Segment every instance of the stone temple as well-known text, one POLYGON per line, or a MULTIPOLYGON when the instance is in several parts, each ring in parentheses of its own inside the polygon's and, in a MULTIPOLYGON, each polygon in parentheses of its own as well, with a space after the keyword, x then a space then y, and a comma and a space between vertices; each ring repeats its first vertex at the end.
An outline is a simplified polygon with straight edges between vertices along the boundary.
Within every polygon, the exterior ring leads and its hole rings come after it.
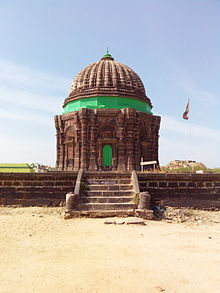
POLYGON ((156 161, 158 166, 158 135, 160 124, 160 117, 153 115, 151 101, 147 96, 141 79, 134 71, 127 66, 115 61, 108 51, 101 60, 89 65, 76 76, 70 89, 69 95, 64 102, 64 109, 62 115, 55 116, 55 122, 57 134, 57 171, 52 171, 45 173, 10 173, 2 172, 0 180, 0 205, 18 205, 61 206, 66 203, 65 218, 82 216, 95 217, 116 217, 137 216, 146 219, 153 219, 153 211, 149 209, 157 202, 163 200, 166 206, 200 208, 220 208, 220 176, 216 174, 186 174, 148 173, 140 172, 140 161, 156 161))
POLYGON ((57 153, 56 166, 58 170, 69 171, 77 171, 81 169, 92 171, 125 171, 140 170, 140 161, 156 161, 159 167, 158 154, 158 135, 160 124, 160 117, 153 115, 151 100, 147 97, 143 83, 138 75, 129 67, 116 61, 107 51, 101 60, 93 63, 81 70, 76 76, 71 86, 68 97, 64 100, 63 111, 62 115, 55 116, 55 123, 57 134, 57 153))

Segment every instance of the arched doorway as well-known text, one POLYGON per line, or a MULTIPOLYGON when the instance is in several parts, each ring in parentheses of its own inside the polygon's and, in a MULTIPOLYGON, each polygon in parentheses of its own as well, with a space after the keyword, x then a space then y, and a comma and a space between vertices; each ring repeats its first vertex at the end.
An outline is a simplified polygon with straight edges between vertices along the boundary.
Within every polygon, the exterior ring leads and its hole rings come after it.
POLYGON ((107 144, 105 144, 102 149, 102 166, 105 167, 112 167, 112 149, 111 145, 107 144))

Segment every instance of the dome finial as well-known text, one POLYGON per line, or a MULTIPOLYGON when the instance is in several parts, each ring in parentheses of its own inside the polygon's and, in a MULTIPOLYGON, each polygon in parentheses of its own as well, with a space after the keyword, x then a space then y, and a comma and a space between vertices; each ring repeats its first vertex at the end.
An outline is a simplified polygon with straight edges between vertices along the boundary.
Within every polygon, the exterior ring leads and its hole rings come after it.
POLYGON ((107 46, 106 53, 101 59, 102 60, 113 60, 114 62, 114 58, 110 55, 112 54, 109 54, 109 49, 107 46))

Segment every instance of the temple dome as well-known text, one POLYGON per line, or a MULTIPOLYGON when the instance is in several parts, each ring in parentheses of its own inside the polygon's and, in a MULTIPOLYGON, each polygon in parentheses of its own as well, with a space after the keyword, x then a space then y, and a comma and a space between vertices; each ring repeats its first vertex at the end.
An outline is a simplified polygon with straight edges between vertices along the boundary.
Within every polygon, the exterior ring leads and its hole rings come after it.
POLYGON ((152 107, 150 99, 146 96, 145 89, 143 83, 137 73, 127 66, 121 63, 115 61, 113 57, 107 52, 101 60, 93 63, 89 65, 80 71, 76 76, 70 88, 69 96, 65 99, 64 108, 69 102, 84 98, 95 97, 125 97, 134 99, 147 103, 151 107, 152 107))

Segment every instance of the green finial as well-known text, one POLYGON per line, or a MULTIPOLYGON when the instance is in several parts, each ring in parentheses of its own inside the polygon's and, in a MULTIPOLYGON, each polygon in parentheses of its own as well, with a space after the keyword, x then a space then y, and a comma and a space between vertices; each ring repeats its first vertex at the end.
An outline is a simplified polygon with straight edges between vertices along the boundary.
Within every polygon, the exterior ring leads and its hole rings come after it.
POLYGON ((106 58, 110 58, 108 59, 112 58, 111 54, 109 52, 109 48, 107 46, 106 53, 103 57, 105 59, 106 58))

